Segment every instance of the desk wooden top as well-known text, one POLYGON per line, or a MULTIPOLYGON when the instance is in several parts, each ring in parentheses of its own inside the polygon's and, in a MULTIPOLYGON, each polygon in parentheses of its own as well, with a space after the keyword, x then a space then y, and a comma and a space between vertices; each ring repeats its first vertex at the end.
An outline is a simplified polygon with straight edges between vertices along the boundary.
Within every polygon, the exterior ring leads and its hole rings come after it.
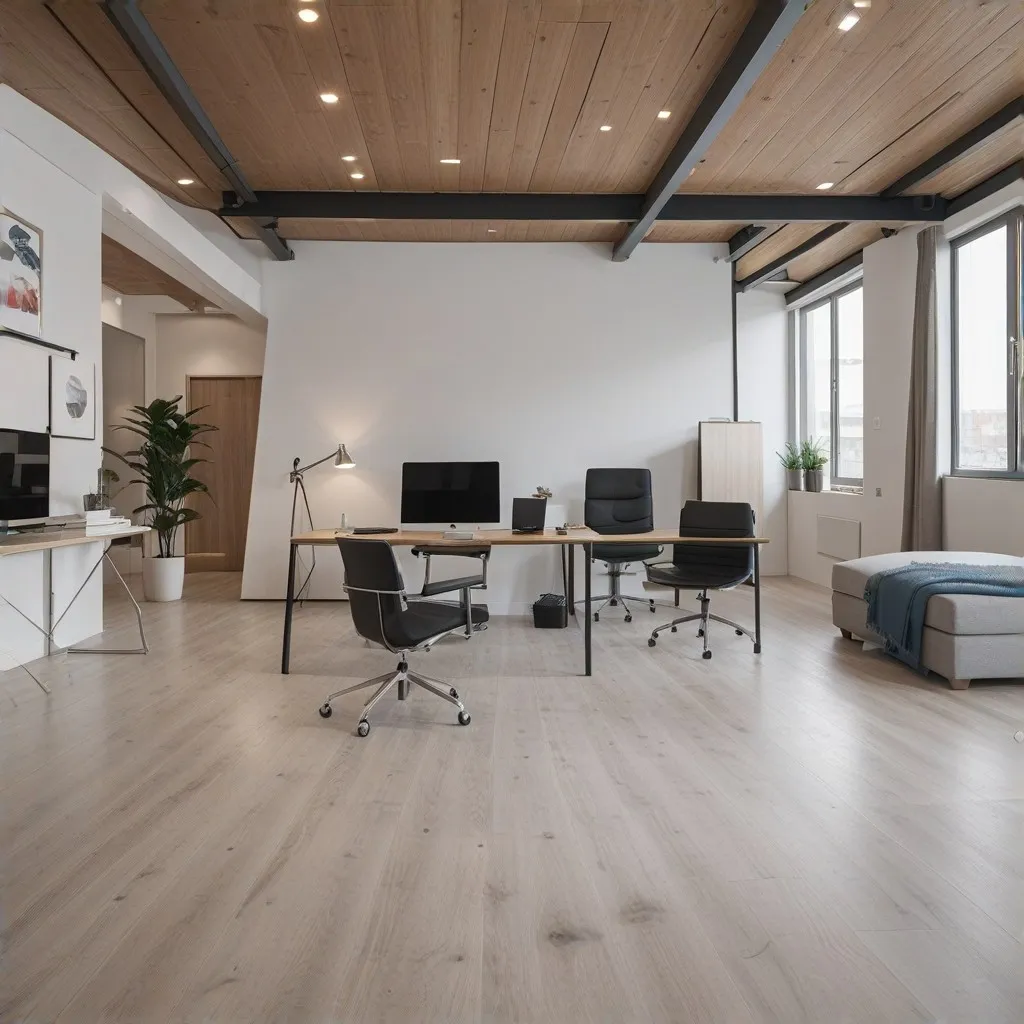
MULTIPOLYGON (((647 544, 669 544, 681 542, 701 544, 768 544, 768 538, 707 537, 693 538, 679 536, 676 531, 659 530, 643 533, 608 535, 601 535, 587 528, 569 530, 566 535, 559 535, 552 529, 536 533, 517 533, 502 529, 475 531, 471 540, 445 539, 442 531, 400 530, 394 533, 358 535, 355 539, 368 539, 383 540, 395 546, 478 547, 484 544, 499 546, 561 545, 584 543, 647 544)), ((291 543, 297 545, 334 545, 338 536, 351 536, 335 530, 318 530, 292 536, 291 543)))
POLYGON ((97 535, 87 535, 85 529, 69 529, 47 532, 30 532, 7 536, 0 536, 0 557, 6 556, 107 541, 150 532, 150 527, 140 526, 131 526, 119 531, 97 535))

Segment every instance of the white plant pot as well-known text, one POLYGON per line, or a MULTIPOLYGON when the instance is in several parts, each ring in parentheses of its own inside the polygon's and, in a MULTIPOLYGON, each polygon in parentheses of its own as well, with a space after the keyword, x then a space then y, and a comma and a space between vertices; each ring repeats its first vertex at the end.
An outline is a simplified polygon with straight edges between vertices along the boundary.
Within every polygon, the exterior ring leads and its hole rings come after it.
POLYGON ((143 574, 144 594, 147 601, 156 602, 169 602, 181 599, 183 590, 185 558, 181 557, 147 557, 143 559, 143 574))

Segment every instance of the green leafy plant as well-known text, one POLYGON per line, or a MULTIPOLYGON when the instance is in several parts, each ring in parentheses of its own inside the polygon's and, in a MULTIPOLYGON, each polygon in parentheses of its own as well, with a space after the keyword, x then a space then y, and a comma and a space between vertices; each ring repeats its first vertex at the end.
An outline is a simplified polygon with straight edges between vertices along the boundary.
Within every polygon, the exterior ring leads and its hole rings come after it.
POLYGON ((787 442, 782 452, 775 452, 783 468, 788 471, 799 470, 803 468, 801 449, 792 442, 787 442))
POLYGON ((170 400, 156 399, 147 406, 134 406, 124 422, 114 428, 137 434, 143 440, 138 448, 123 454, 107 449, 103 450, 128 466, 138 476, 128 483, 142 483, 146 489, 147 503, 133 510, 133 514, 144 513, 146 525, 150 525, 158 536, 158 557, 173 557, 177 532, 180 527, 201 517, 199 512, 184 505, 190 495, 209 492, 206 485, 189 474, 195 466, 207 460, 189 455, 193 445, 209 446, 198 439, 200 435, 216 430, 215 426, 195 422, 193 418, 202 408, 180 412, 179 405, 183 397, 179 395, 170 400))
POLYGON ((820 438, 803 440, 800 449, 800 459, 802 468, 806 471, 821 471, 829 460, 825 447, 824 441, 820 438))

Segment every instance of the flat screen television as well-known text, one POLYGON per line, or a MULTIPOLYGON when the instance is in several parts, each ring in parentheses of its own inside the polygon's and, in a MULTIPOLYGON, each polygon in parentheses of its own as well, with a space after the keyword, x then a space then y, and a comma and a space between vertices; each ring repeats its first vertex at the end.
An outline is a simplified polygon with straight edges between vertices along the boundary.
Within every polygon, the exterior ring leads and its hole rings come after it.
POLYGON ((46 519, 50 513, 50 438, 48 434, 0 428, 0 521, 46 519))
POLYGON ((499 462, 407 462, 403 464, 401 508, 401 522, 411 524, 474 524, 499 522, 500 515, 499 462))

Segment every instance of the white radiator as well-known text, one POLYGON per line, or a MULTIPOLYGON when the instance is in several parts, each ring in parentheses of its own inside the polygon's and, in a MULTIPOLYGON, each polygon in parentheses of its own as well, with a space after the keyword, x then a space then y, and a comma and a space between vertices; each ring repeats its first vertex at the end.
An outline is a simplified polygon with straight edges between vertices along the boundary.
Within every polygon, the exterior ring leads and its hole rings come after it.
POLYGON ((817 549, 818 553, 844 561, 860 557, 861 553, 861 525, 860 521, 827 516, 817 515, 817 549))

